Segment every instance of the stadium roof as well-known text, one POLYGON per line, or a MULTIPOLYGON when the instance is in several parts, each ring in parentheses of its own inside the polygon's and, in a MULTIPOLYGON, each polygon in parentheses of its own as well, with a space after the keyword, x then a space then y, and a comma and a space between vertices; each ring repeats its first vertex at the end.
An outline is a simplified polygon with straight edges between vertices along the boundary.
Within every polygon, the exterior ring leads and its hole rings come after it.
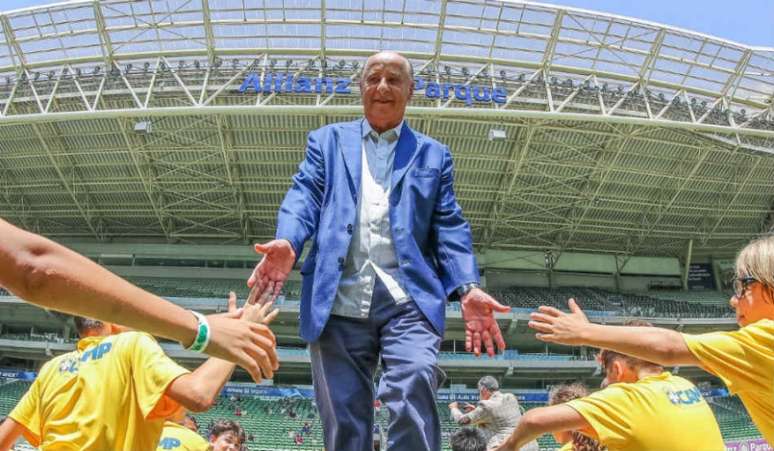
POLYGON ((681 254, 692 239, 694 254, 727 255, 772 225, 774 151, 774 49, 754 47, 635 19, 542 4, 505 1, 268 0, 252 2, 234 0, 90 1, 86 0, 0 13, 0 216, 51 236, 104 240, 160 240, 194 242, 238 242, 273 237, 275 212, 302 155, 306 132, 323 124, 360 116, 357 83, 342 92, 271 92, 280 73, 316 81, 327 78, 356 82, 366 57, 380 48, 400 51, 411 59, 421 85, 408 112, 410 124, 450 145, 457 167, 457 192, 480 247, 562 249, 668 255, 681 254), (449 99, 429 95, 433 83, 453 85, 449 99), (489 102, 464 99, 486 87, 489 102), (505 139, 488 139, 492 128, 505 132, 505 139), (238 89, 252 75, 255 81, 243 93, 238 89))

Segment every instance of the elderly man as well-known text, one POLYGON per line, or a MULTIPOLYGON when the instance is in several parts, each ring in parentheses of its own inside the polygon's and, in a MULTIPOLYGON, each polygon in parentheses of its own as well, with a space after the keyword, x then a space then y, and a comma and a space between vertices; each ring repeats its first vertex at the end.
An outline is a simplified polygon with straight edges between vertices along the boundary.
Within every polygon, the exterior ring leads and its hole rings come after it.
POLYGON ((448 147, 410 128, 403 115, 413 92, 413 77, 410 62, 395 52, 381 52, 370 57, 364 66, 360 87, 365 119, 329 125, 309 133, 306 155, 279 210, 276 240, 254 247, 264 255, 247 284, 252 287, 274 282, 278 289, 293 267, 307 239, 314 237, 311 249, 302 266, 300 334, 310 345, 316 399, 323 424, 326 449, 366 451, 372 448, 374 386, 373 376, 379 357, 384 371, 378 395, 390 412, 388 448, 402 450, 440 450, 440 422, 434 404, 436 390, 442 376, 436 360, 444 329, 446 297, 460 297, 466 326, 466 348, 480 354, 482 342, 490 355, 506 346, 492 312, 509 310, 478 288, 479 272, 473 252, 470 227, 463 217, 453 191, 453 165, 448 147))
MULTIPOLYGON (((478 383, 480 398, 479 405, 474 408, 470 406, 467 413, 462 413, 456 401, 449 404, 453 420, 461 425, 474 425, 479 427, 488 439, 487 449, 494 449, 509 437, 518 424, 521 418, 521 409, 518 401, 513 394, 500 392, 497 380, 491 376, 483 376, 478 383)), ((538 443, 533 441, 520 449, 531 451, 538 451, 538 443)))

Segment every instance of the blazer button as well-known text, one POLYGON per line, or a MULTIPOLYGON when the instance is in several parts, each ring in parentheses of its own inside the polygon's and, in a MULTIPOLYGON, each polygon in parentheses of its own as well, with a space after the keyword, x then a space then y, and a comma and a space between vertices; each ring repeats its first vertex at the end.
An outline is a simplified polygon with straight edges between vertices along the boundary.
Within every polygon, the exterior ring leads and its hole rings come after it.
POLYGON ((353 225, 351 224, 347 224, 346 231, 351 235, 353 232, 353 225))

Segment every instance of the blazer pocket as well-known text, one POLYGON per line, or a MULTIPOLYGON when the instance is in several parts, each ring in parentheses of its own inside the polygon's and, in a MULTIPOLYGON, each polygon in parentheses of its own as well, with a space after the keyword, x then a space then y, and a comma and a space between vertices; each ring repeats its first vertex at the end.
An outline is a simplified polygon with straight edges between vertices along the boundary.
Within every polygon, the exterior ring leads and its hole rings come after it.
POLYGON ((414 168, 412 171, 412 176, 417 177, 438 177, 440 173, 440 170, 436 168, 414 168))

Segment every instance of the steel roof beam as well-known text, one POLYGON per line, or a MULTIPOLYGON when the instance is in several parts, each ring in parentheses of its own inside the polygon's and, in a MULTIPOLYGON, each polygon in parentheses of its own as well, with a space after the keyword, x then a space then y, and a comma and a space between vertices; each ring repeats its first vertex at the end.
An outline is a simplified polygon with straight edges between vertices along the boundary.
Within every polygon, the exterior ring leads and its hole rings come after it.
POLYGON ((239 165, 234 162, 235 155, 233 151, 233 137, 230 132, 226 127, 221 116, 216 116, 215 118, 218 131, 218 138, 225 169, 227 174, 228 184, 232 194, 236 213, 240 222, 240 228, 242 240, 247 243, 252 233, 249 218, 246 212, 245 201, 245 195, 241 178, 239 165))
POLYGON ((113 46, 109 35, 107 31, 106 23, 104 17, 101 6, 101 2, 98 0, 93 0, 93 8, 97 32, 101 43, 101 51, 103 55, 103 60, 105 65, 106 71, 113 67, 113 46))
MULTIPOLYGON (((216 54, 226 56, 232 55, 241 56, 263 53, 270 55, 296 55, 319 56, 319 53, 307 48, 287 48, 283 49, 263 48, 241 48, 235 49, 215 48, 216 54)), ((461 55, 450 55, 445 58, 453 62, 483 64, 490 63, 508 67, 514 67, 530 69, 537 69, 542 67, 540 63, 523 60, 496 58, 489 58, 461 55)), ((591 74, 601 78, 634 83, 640 79, 636 76, 602 70, 560 65, 552 63, 551 67, 553 71, 584 76, 591 74)), ((147 59, 162 56, 170 57, 201 56, 206 53, 201 50, 189 49, 143 52, 128 52, 114 55, 114 59, 128 60, 147 59)), ((54 59, 26 64, 27 69, 54 67, 64 64, 83 64, 103 61, 103 57, 87 57, 60 59, 54 59)), ((660 80, 649 80, 648 85, 673 90, 685 90, 690 93, 703 96, 714 97, 718 95, 717 91, 712 91, 696 86, 687 86, 660 80)), ((327 49, 325 53, 345 57, 366 57, 374 54, 372 50, 327 49)), ((734 98, 733 102, 756 108, 768 108, 769 104, 765 100, 757 101, 747 98, 734 98)), ((411 59, 418 59, 435 58, 434 54, 418 52, 404 51, 403 55, 411 59)), ((0 67, 0 73, 18 70, 15 65, 0 67)))
MULTIPOLYGON (((57 122, 75 120, 124 117, 197 116, 212 114, 221 115, 271 116, 292 114, 304 116, 317 116, 321 114, 356 117, 362 114, 362 105, 266 105, 262 104, 258 106, 250 105, 213 105, 192 110, 191 107, 152 107, 145 109, 103 109, 95 112, 83 111, 53 112, 42 114, 14 114, 0 117, 0 124, 20 124, 57 122)), ((509 110, 489 108, 477 108, 475 112, 479 120, 514 120, 565 121, 569 122, 635 125, 721 134, 731 136, 737 134, 767 138, 774 138, 774 131, 770 130, 734 127, 703 123, 684 122, 660 119, 649 119, 640 117, 563 112, 555 112, 528 110, 509 110)), ((408 107, 407 117, 440 117, 449 119, 469 117, 472 109, 466 108, 408 107)))
POLYGON ((575 214, 578 204, 572 206, 565 220, 570 222, 570 229, 560 247, 560 250, 567 249, 572 241, 575 235, 583 224, 591 208, 600 194, 623 151, 628 148, 628 142, 633 135, 636 135, 636 131, 629 130, 625 130, 620 132, 619 136, 615 138, 609 138, 605 144, 599 147, 595 160, 595 166, 589 174, 585 186, 581 189, 587 194, 585 203, 582 207, 580 214, 575 214), (610 160, 604 159, 609 150, 605 147, 609 147, 617 141, 617 144, 610 160), (589 191, 593 188, 593 192, 589 191))
POLYGON ((215 50, 215 39, 212 26, 211 13, 209 5, 209 0, 201 0, 202 9, 203 23, 207 47, 207 55, 210 65, 214 60, 216 55, 215 50))
POLYGON ((562 28, 562 24, 565 14, 564 10, 561 9, 556 12, 554 23, 543 56, 540 66, 545 70, 549 70, 552 64, 553 56, 556 48, 562 28))
MULTIPOLYGON (((82 200, 79 197, 78 187, 68 177, 65 173, 65 169, 60 165, 58 159, 40 130, 38 124, 32 123, 30 126, 38 139, 48 158, 57 174, 59 179, 95 238, 99 240, 104 239, 105 231, 99 220, 95 220, 91 207, 93 203, 90 198, 90 194, 84 190, 82 195, 86 198, 82 200)), ((75 176, 75 167, 69 168, 71 175, 75 176)), ((59 143, 61 148, 66 148, 63 143, 59 143)))
POLYGON ((519 137, 514 139, 508 157, 508 164, 506 169, 501 177, 499 186, 495 200, 493 201, 489 215, 492 219, 491 223, 484 233, 483 242, 492 242, 497 230, 498 224, 498 220, 506 203, 511 194, 528 157, 531 142, 537 128, 537 124, 530 124, 526 130, 526 135, 522 139, 523 130, 519 135, 519 137))
POLYGON ((118 127, 131 159, 134 167, 141 181, 144 191, 165 238, 170 242, 171 236, 171 231, 163 210, 163 196, 156 194, 160 192, 154 185, 153 180, 153 174, 154 170, 148 157, 135 146, 127 131, 128 125, 127 121, 118 119, 118 127))
MULTIPOLYGON (((436 27, 436 37, 434 45, 434 49, 433 53, 431 57, 433 61, 437 64, 440 59, 441 55, 443 40, 443 35, 446 28, 446 18, 447 12, 448 0, 441 0, 439 11, 439 19, 438 24, 436 27)), ((403 54, 406 56, 406 53, 403 54)))
POLYGON ((29 67, 27 61, 26 57, 19 44, 16 38, 15 31, 11 25, 7 15, 0 15, 0 23, 2 26, 5 37, 6 43, 9 49, 9 54, 12 58, 12 61, 18 61, 18 67, 11 67, 17 74, 21 74, 29 67))
POLYGON ((753 175, 761 164, 762 158, 759 156, 752 156, 753 162, 751 166, 747 169, 747 173, 741 183, 740 182, 733 196, 729 202, 726 202, 726 205, 722 212, 717 219, 707 235, 707 240, 714 238, 716 232, 720 225, 727 216, 731 209, 731 207, 736 201, 745 187, 750 181, 753 175))

